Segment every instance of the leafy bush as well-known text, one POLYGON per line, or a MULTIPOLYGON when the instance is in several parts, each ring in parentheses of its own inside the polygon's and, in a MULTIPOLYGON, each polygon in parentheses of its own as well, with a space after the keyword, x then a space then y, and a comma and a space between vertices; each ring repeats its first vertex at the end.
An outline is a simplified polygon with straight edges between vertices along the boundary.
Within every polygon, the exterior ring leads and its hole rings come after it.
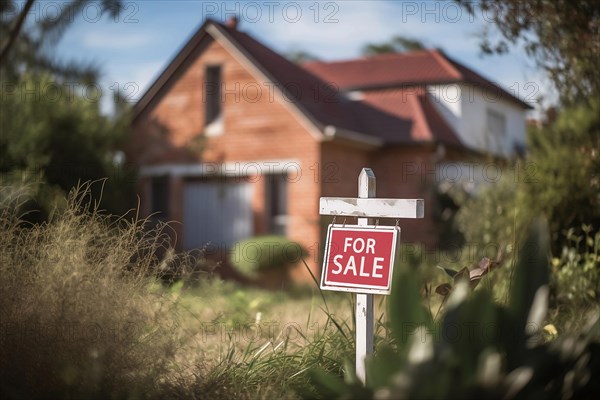
POLYGON ((484 186, 474 195, 469 195, 456 186, 448 192, 460 207, 455 218, 455 223, 467 243, 477 244, 481 249, 488 245, 503 246, 507 258, 514 256, 514 244, 521 240, 520 236, 533 216, 542 214, 548 219, 551 239, 551 251, 559 258, 564 245, 569 246, 569 240, 561 233, 572 228, 576 234, 584 234, 580 229, 583 224, 589 224, 594 231, 600 230, 600 150, 600 101, 595 101, 590 104, 564 109, 557 119, 540 128, 531 128, 528 134, 529 152, 526 158, 506 167, 499 182, 484 186))
MULTIPOLYGON (((360 383, 351 368, 346 368, 344 380, 332 374, 314 369, 313 376, 320 398, 366 398, 389 399, 418 398, 567 398, 580 397, 591 398, 600 391, 600 383, 592 377, 600 375, 600 319, 591 322, 583 332, 573 337, 563 337, 552 342, 543 342, 539 336, 547 308, 549 263, 547 226, 538 221, 532 225, 519 253, 519 258, 511 288, 510 303, 506 306, 497 305, 485 286, 471 293, 472 279, 460 279, 450 292, 444 314, 440 321, 434 320, 423 305, 414 275, 404 268, 396 278, 390 304, 391 331, 395 339, 395 345, 381 349, 367 361, 367 385, 360 383)), ((484 266, 481 270, 490 270, 491 262, 484 266)))
POLYGON ((585 235, 576 235, 573 229, 569 229, 566 234, 567 243, 563 248, 560 257, 553 258, 553 273, 552 278, 553 290, 558 302, 563 304, 568 303, 573 307, 583 306, 600 303, 600 231, 592 232, 592 226, 584 225, 581 229, 585 235))
POLYGON ((306 250, 301 247, 298 243, 293 242, 282 236, 263 236, 261 237, 256 237, 241 241, 234 245, 230 257, 230 261, 239 271, 248 276, 255 277, 259 274, 266 272, 278 270, 285 270, 300 261, 302 257, 306 255, 306 250))
MULTIPOLYGON (((592 232, 600 231, 600 111, 600 102, 595 100, 586 105, 572 106, 561 111, 557 118, 548 122, 540 128, 531 128, 528 134, 529 152, 525 160, 519 160, 504 173, 500 181, 483 187, 477 195, 471 197, 456 187, 450 193, 460 207, 455 219, 457 228, 464 234, 467 243, 474 244, 481 249, 487 246, 501 248, 507 261, 512 264, 516 256, 515 247, 532 216, 542 214, 548 219, 550 235, 550 247, 554 257, 552 305, 566 305, 566 301, 575 301, 567 307, 589 304, 591 299, 597 299, 597 283, 594 251, 582 242, 593 242, 594 238, 582 229, 583 223, 592 232)), ((493 291, 503 293, 508 296, 511 275, 501 270, 493 291)))
POLYGON ((556 120, 543 128, 530 130, 529 137, 531 175, 523 187, 525 191, 524 204, 531 212, 544 213, 549 221, 553 251, 559 253, 563 244, 562 232, 570 228, 578 229, 584 224, 592 225, 594 230, 600 230, 600 101, 596 98, 588 105, 575 106, 562 110, 556 120))
POLYGON ((465 242, 475 246, 480 249, 490 246, 497 246, 502 248, 506 255, 510 257, 514 251, 513 244, 519 241, 519 236, 528 218, 527 213, 522 204, 523 195, 520 184, 515 181, 509 174, 504 173, 501 179, 495 184, 482 187, 478 193, 471 195, 465 193, 458 188, 454 188, 453 196, 460 203, 460 208, 455 218, 455 224, 465 238, 465 242))
POLYGON ((129 128, 128 112, 125 108, 111 118, 102 114, 99 100, 94 98, 97 93, 86 93, 90 98, 80 94, 69 85, 58 83, 52 75, 40 73, 28 73, 13 81, 1 81, 3 89, 0 99, 1 114, 0 127, 0 179, 4 185, 27 183, 30 194, 26 208, 37 211, 27 215, 26 219, 39 222, 45 220, 59 201, 64 205, 63 199, 68 192, 82 182, 106 179, 105 186, 97 185, 89 188, 96 199, 102 198, 103 206, 111 213, 121 215, 134 206, 135 195, 134 190, 135 172, 125 164, 118 149, 123 147, 129 128))

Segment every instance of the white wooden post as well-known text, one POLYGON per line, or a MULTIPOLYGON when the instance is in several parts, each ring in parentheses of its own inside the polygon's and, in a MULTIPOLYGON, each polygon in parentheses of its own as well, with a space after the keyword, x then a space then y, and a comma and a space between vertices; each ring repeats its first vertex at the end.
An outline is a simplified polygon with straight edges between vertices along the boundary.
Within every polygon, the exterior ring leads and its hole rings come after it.
MULTIPOLYGON (((358 217, 358 226, 365 226, 374 225, 373 218, 424 218, 424 201, 420 199, 404 199, 376 198, 376 178, 371 168, 363 168, 358 178, 358 198, 348 198, 324 197, 320 198, 320 214, 347 217, 358 217)), ((373 289, 361 289, 343 285, 328 285, 326 281, 325 271, 322 275, 321 288, 325 290, 338 290, 356 292, 356 308, 355 312, 356 326, 356 375, 366 385, 365 358, 373 352, 374 332, 374 322, 373 293, 380 293, 389 294, 389 290, 384 292, 373 289)), ((331 250, 327 247, 324 261, 324 272, 328 267, 328 252, 331 250)), ((393 258, 392 258, 389 272, 391 275, 393 266, 393 258)), ((328 236, 328 242, 326 247, 330 245, 328 236)))
MULTIPOLYGON (((372 354, 373 350, 374 332, 374 320, 373 295, 357 293, 356 299, 356 373, 358 378, 364 383, 366 383, 366 379, 365 362, 366 356, 372 354)), ((376 195, 376 178, 373 172, 370 168, 363 168, 359 176, 358 183, 358 198, 374 198, 376 195)), ((370 218, 358 218, 358 226, 365 226, 370 224, 370 218)))

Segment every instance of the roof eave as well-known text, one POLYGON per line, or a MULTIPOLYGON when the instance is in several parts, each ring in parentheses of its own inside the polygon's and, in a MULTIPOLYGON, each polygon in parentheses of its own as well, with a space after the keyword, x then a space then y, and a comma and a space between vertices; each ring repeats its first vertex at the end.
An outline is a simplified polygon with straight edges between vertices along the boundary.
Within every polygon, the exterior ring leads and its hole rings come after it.
MULTIPOLYGON (((265 68, 253 56, 234 40, 220 24, 214 23, 207 27, 207 32, 215 37, 216 41, 220 37, 225 39, 226 43, 230 44, 233 48, 255 68, 255 72, 263 76, 265 81, 276 82, 275 77, 265 68)), ((299 119, 315 139, 323 141, 325 125, 312 116, 299 102, 295 102, 283 101, 284 106, 288 106, 289 108, 299 119)), ((287 98, 279 85, 274 85, 274 91, 283 99, 287 98)))
MULTIPOLYGON (((221 42, 219 43, 232 49, 248 61, 255 71, 254 72, 264 76, 266 81, 275 81, 274 77, 250 54, 232 38, 220 24, 208 18, 203 24, 192 36, 167 65, 167 66, 135 105, 133 113, 133 122, 137 119, 160 92, 164 86, 185 61, 194 51, 204 38, 209 37, 221 42)), ((306 127, 313 137, 319 141, 324 139, 324 133, 325 125, 316 119, 300 104, 296 102, 295 103, 283 102, 285 105, 289 105, 290 110, 298 117, 302 124, 306 127)), ((282 98, 286 98, 279 87, 275 84, 274 89, 282 98)))
POLYGON ((167 65, 153 82, 134 106, 132 120, 134 121, 138 118, 154 99, 173 75, 193 52, 204 38, 208 37, 206 29, 208 25, 215 22, 210 19, 206 19, 204 23, 194 33, 190 38, 172 58, 167 65))
MULTIPOLYGON (((460 79, 445 79, 443 80, 422 81, 408 82, 402 82, 368 85, 344 86, 339 89, 345 92, 358 91, 371 91, 391 89, 399 89, 413 87, 423 87, 433 85, 460 84, 459 83, 476 85, 481 88, 485 87, 478 82, 470 80, 460 79)), ((532 110, 534 107, 509 93, 505 90, 495 84, 500 96, 506 100, 518 105, 527 110, 532 110)))
POLYGON ((324 130, 324 141, 328 141, 339 140, 347 142, 351 142, 370 149, 378 148, 384 145, 383 139, 362 133, 330 125, 327 125, 324 130))

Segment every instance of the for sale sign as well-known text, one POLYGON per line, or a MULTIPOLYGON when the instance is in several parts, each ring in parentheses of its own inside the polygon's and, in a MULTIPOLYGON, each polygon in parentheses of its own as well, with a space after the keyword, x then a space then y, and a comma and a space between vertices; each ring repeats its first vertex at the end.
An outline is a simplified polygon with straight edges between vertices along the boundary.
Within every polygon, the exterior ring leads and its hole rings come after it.
POLYGON ((366 226, 341 226, 329 225, 328 233, 322 272, 321 288, 325 290, 333 290, 366 293, 389 294, 391 289, 391 281, 396 250, 400 231, 399 227, 382 226, 378 227, 366 226))

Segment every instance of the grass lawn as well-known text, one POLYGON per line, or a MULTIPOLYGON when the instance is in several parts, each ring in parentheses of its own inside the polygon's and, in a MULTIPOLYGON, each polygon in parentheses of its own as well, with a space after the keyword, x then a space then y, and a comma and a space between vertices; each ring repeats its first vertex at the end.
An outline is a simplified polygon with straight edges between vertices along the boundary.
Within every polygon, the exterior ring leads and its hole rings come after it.
MULTIPOLYGON (((346 293, 326 292, 322 293, 315 287, 299 287, 284 291, 269 291, 242 287, 234 283, 213 280, 201 283, 196 287, 184 287, 180 283, 169 289, 158 289, 176 303, 180 319, 189 335, 179 362, 193 371, 192 380, 173 389, 176 394, 202 396, 212 393, 216 396, 234 396, 238 398, 298 398, 299 393, 310 393, 312 388, 308 380, 310 369, 316 367, 341 375, 345 362, 354 362, 353 296, 346 293), (191 393, 180 393, 183 388, 191 393)), ((385 299, 378 296, 376 307, 378 319, 377 334, 385 338, 384 317, 385 299)))
MULTIPOLYGON (((168 250, 157 257, 168 245, 168 238, 159 231, 149 231, 138 221, 114 220, 89 207, 86 193, 72 193, 67 209, 55 215, 47 224, 25 225, 11 206, 0 207, 1 242, 0 290, 0 309, 2 313, 0 355, 1 394, 11 398, 88 397, 118 398, 296 398, 303 393, 310 393, 309 370, 315 366, 341 375, 345 362, 354 359, 353 307, 351 295, 343 293, 321 293, 316 285, 280 291, 268 291, 243 287, 214 278, 203 279, 192 285, 179 282, 167 287, 155 277, 165 271, 177 271, 183 273, 200 261, 168 250)), ((385 337, 384 297, 377 301, 377 335, 385 337)))
MULTIPOLYGON (((0 398, 102 398, 291 399, 321 395, 314 386, 314 370, 323 370, 340 377, 354 368, 354 349, 353 294, 321 291, 316 285, 273 291, 244 287, 209 276, 196 281, 182 280, 167 286, 156 277, 168 271, 194 275, 199 260, 168 250, 167 238, 159 231, 148 231, 138 221, 113 220, 95 211, 86 212, 85 194, 69 198, 69 207, 44 224, 28 226, 8 207, 0 207, 0 398)), ((580 307, 565 302, 550 311, 544 323, 554 325, 546 331, 545 340, 553 340, 565 333, 579 332, 600 308, 597 302, 580 307)), ((375 296, 375 353, 385 358, 397 350, 401 353, 408 348, 394 340, 387 313, 390 296, 375 296)), ((421 271, 429 284, 420 292, 414 285, 413 305, 401 312, 416 310, 421 302, 430 321, 435 323, 441 301, 434 288, 444 279, 443 273, 434 275, 435 265, 421 271)), ((481 285, 500 305, 506 302, 506 288, 487 277, 481 285)), ((390 369, 400 365, 388 357, 390 369)))

